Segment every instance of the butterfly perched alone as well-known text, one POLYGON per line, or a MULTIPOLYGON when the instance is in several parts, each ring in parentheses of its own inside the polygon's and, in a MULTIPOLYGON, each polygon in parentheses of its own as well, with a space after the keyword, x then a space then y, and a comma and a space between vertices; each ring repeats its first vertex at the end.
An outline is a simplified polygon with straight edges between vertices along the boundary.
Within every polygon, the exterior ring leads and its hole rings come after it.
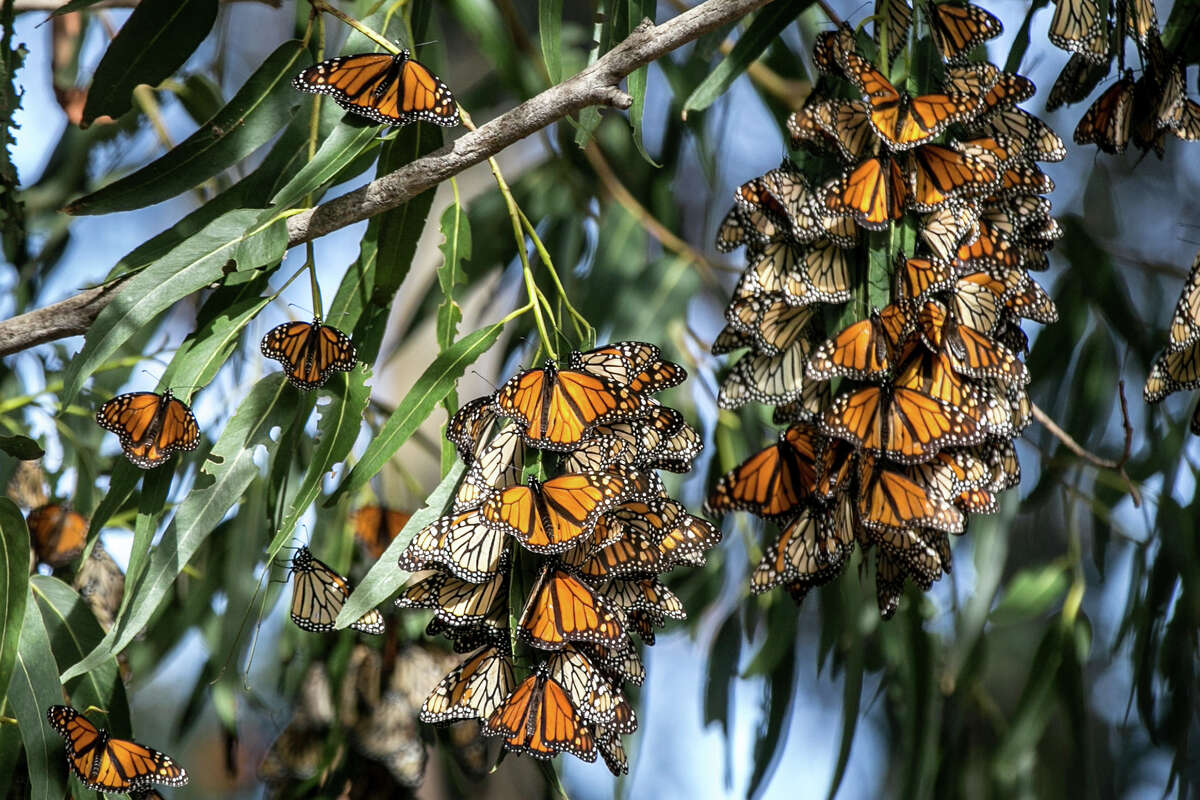
MULTIPOLYGON (((292 558, 291 571, 296 577, 290 615, 293 621, 303 630, 317 632, 334 630, 334 623, 350 591, 349 583, 324 563, 314 557, 308 547, 302 545, 292 558)), ((381 634, 384 630, 383 617, 377 609, 373 609, 349 626, 368 634, 381 634)))
POLYGON ((342 108, 382 124, 401 125, 422 121, 448 127, 460 124, 459 111, 450 88, 427 68, 411 58, 410 50, 405 49, 396 54, 360 54, 329 59, 309 67, 293 79, 293 87, 302 91, 328 95, 342 108))
POLYGON ((289 322, 275 327, 265 335, 259 347, 264 356, 278 361, 284 365, 289 382, 300 389, 309 390, 320 388, 334 371, 351 371, 356 363, 356 351, 351 339, 337 329, 323 324, 319 317, 310 322, 289 322))
POLYGON ((136 465, 144 469, 151 469, 164 463, 174 452, 195 450, 199 440, 199 428, 190 408, 167 391, 160 395, 152 392, 135 392, 118 395, 101 406, 96 418, 99 425, 117 435, 126 456, 136 465))
POLYGON ((107 730, 97 728, 71 706, 52 705, 46 713, 52 726, 67 742, 67 759, 69 767, 87 788, 109 793, 145 792, 153 782, 172 786, 183 786, 189 781, 185 770, 166 754, 135 742, 111 737, 107 730))

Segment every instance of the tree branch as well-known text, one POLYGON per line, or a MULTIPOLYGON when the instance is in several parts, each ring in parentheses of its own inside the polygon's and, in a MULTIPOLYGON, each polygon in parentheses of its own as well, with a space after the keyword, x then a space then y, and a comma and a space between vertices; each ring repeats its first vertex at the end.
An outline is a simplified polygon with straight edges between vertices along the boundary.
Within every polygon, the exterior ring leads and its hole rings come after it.
MULTIPOLYGON (((298 245, 396 207, 454 175, 493 156, 510 145, 585 107, 604 105, 626 110, 633 100, 618 84, 630 73, 717 28, 737 20, 771 0, 708 0, 658 26, 645 19, 628 37, 581 72, 539 94, 434 153, 421 158, 358 189, 287 219, 288 247, 298 245)), ((116 292, 107 290, 97 295, 86 292, 55 305, 0 322, 0 357, 41 343, 83 333, 116 292)))
MULTIPOLYGON (((31 12, 53 12, 67 4, 68 0, 13 0, 14 13, 31 12)), ((122 8, 132 8, 138 5, 141 0, 101 0, 103 1, 87 7, 88 11, 96 10, 122 8)), ((282 0, 220 0, 224 2, 247 2, 251 1, 263 3, 279 8, 282 0)))

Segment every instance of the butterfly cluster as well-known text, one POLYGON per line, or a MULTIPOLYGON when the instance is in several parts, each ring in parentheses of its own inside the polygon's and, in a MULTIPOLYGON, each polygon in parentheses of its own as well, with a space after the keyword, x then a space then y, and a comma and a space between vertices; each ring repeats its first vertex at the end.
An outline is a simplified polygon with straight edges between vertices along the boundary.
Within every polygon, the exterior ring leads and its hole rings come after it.
MULTIPOLYGON (((1144 398, 1147 403, 1156 404, 1172 393, 1200 388, 1200 252, 1194 260, 1172 318, 1167 347, 1154 360, 1144 388, 1144 398)), ((1200 437, 1200 405, 1191 418, 1190 428, 1193 433, 1200 437)))
POLYGON ((1048 33, 1052 43, 1072 54, 1052 88, 1047 101, 1048 111, 1084 100, 1109 74, 1115 56, 1120 78, 1100 94, 1083 115, 1073 135, 1077 144, 1095 144, 1103 153, 1123 153, 1131 142, 1144 152, 1153 149, 1161 159, 1167 132, 1185 141, 1200 140, 1200 104, 1186 95, 1186 69, 1182 57, 1168 51, 1162 41, 1154 0, 1126 0, 1102 7, 1098 0, 1058 0, 1048 33), (1133 70, 1125 67, 1125 39, 1132 40, 1144 69, 1135 81, 1133 70))
MULTIPOLYGON (((1058 317, 1052 302, 1028 272, 1047 267, 1046 252, 1061 234, 1044 196, 1054 185, 1035 163, 1062 159, 1066 147, 1046 125, 1016 105, 1034 95, 1032 82, 987 63, 963 63, 967 50, 1001 32, 998 20, 976 6, 929 5, 924 14, 944 63, 944 81, 938 92, 913 96, 898 88, 862 52, 853 30, 845 26, 818 36, 813 61, 830 77, 787 122, 794 148, 806 150, 804 172, 791 161, 741 186, 716 238, 719 250, 745 244, 748 266, 726 311, 727 324, 713 345, 715 354, 746 349, 725 376, 718 401, 728 409, 751 401, 775 405, 775 423, 788 425, 776 441, 719 479, 706 504, 713 514, 742 509, 779 525, 780 532, 751 576, 753 592, 784 585, 798 603, 811 588, 836 578, 857 546, 876 551, 877 600, 885 618, 895 612, 907 578, 926 590, 952 565, 949 535, 963 533, 969 513, 994 513, 997 493, 1020 481, 1013 440, 1032 419, 1021 317, 1048 324, 1058 317), (820 306, 865 297, 867 264, 858 229, 898 231, 896 241, 913 243, 871 263, 890 263, 889 303, 825 339, 820 306), (835 174, 822 182, 807 175, 823 169, 835 174), (856 97, 837 95, 846 81, 856 97)), ((911 8, 905 25, 892 27, 889 44, 909 35, 911 8)))
POLYGON ((635 713, 620 688, 626 680, 640 685, 645 673, 631 632, 652 645, 655 631, 668 618, 684 618, 682 603, 657 577, 678 565, 701 566, 720 533, 667 496, 656 469, 687 472, 701 447, 700 438, 678 413, 650 396, 684 380, 684 369, 662 358, 658 348, 641 342, 622 342, 571 355, 565 368, 553 363, 517 374, 491 395, 464 405, 451 421, 446 434, 468 467, 449 513, 417 532, 400 557, 400 567, 417 573, 395 604, 434 612, 426 633, 448 637, 457 652, 472 653, 437 685, 423 705, 420 718, 431 723, 478 719, 486 735, 503 737, 506 749, 546 760, 563 751, 591 762, 599 753, 615 774, 628 771, 621 736, 636 729, 635 713), (517 670, 529 670, 518 683, 517 670))

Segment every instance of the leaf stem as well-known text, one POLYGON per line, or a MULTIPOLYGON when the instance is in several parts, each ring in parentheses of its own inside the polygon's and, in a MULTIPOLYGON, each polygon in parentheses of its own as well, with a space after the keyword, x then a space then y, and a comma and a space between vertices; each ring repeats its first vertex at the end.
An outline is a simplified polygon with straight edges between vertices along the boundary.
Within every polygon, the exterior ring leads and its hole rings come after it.
POLYGON ((401 48, 354 18, 321 0, 310 0, 311 5, 318 11, 330 14, 368 38, 378 45, 394 55, 399 53, 401 48))

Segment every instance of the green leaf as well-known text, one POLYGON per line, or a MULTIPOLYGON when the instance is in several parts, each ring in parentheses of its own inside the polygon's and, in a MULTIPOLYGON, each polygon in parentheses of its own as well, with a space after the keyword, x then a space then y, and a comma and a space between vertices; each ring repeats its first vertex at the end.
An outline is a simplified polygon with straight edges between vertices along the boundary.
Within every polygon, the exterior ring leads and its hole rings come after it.
POLYGON ((362 155, 379 147, 378 126, 363 126, 339 124, 321 144, 312 158, 300 169, 298 173, 270 198, 270 206, 284 208, 293 206, 310 194, 333 182, 344 168, 362 155))
POLYGON ((82 10, 103 1, 104 0, 70 0, 70 1, 52 12, 51 17, 55 17, 82 10))
POLYGON ((732 739, 730 735, 731 689, 736 678, 741 646, 741 628, 737 613, 730 613, 721 625, 713 639, 706 663, 703 709, 703 721, 706 726, 714 722, 720 723, 724 747, 724 770, 726 787, 730 786, 732 774, 732 739))
POLYGON ((864 670, 864 643, 860 637, 851 637, 850 652, 846 655, 843 679, 842 727, 837 760, 833 773, 829 791, 827 795, 828 800, 834 800, 845 774, 857 726, 862 689, 864 670))
MULTIPOLYGON (((145 569, 152 542, 157 531, 159 522, 165 511, 166 502, 175 471, 169 466, 165 466, 145 472, 142 482, 142 489, 137 498, 137 513, 134 526, 134 533, 126 575, 126 586, 133 586, 137 584, 145 569)), ((122 599, 121 612, 127 607, 134 596, 134 592, 126 591, 122 599)))
POLYGON ((8 686, 12 675, 18 651, 19 640, 28 592, 30 561, 30 534, 23 516, 14 502, 6 497, 0 497, 0 558, 4 559, 0 566, 0 686, 8 686))
POLYGON ((495 343, 503 328, 503 323, 495 323, 465 336, 436 358, 418 379, 369 444, 361 459, 325 504, 330 507, 348 493, 356 491, 367 483, 387 462, 397 450, 429 415, 435 406, 454 386, 465 370, 495 343))
POLYGON ((197 315, 197 329, 185 339, 163 374, 162 383, 168 386, 206 386, 241 343, 241 335, 244 329, 271 300, 264 293, 268 287, 268 275, 263 273, 242 284, 222 286, 211 294, 197 315))
POLYGON ((120 117, 132 107, 131 96, 133 89, 140 84, 155 86, 178 70, 206 37, 215 20, 219 5, 218 0, 141 0, 112 41, 96 69, 87 97, 82 117, 82 127, 87 127, 99 116, 120 117))
POLYGON ((330 401, 324 406, 318 406, 317 440, 303 478, 293 497, 291 506, 281 522, 268 551, 268 559, 273 558, 291 535, 299 519, 320 494, 324 475, 347 457, 362 428, 363 416, 369 402, 371 390, 365 383, 367 372, 361 365, 346 376, 339 376, 330 401))
POLYGON ((64 209, 69 214, 97 214, 142 208, 181 194, 238 163, 272 139, 288 124, 299 101, 289 81, 307 55, 302 42, 291 40, 278 47, 247 80, 227 105, 193 134, 159 158, 133 173, 73 202, 64 209))
POLYGON ((26 763, 32 790, 29 797, 35 800, 60 800, 67 794, 66 771, 63 762, 63 741, 51 728, 45 715, 49 706, 63 703, 62 689, 48 634, 36 603, 29 600, 28 595, 24 601, 24 612, 20 635, 20 645, 7 695, 9 714, 16 717, 25 751, 26 763))
POLYGON ((239 499, 259 472, 255 462, 260 446, 272 453, 278 445, 270 436, 273 429, 286 426, 295 415, 296 393, 279 373, 259 381, 240 405, 213 446, 211 461, 206 462, 197 483, 176 510, 174 519, 151 554, 144 576, 133 586, 127 584, 126 592, 133 595, 114 626, 86 658, 69 668, 62 676, 65 681, 96 667, 127 646, 142 630, 158 608, 175 578, 184 568, 212 531, 239 499))
MULTIPOLYGON (((65 664, 74 663, 82 658, 102 640, 104 634, 90 608, 74 589, 58 579, 35 574, 32 579, 32 594, 42 615, 56 663, 65 664)), ((110 658, 96 668, 67 683, 66 687, 73 706, 82 709, 92 706, 107 709, 107 728, 118 736, 126 737, 133 734, 124 686, 116 659, 110 658)))
POLYGON ((539 0, 538 8, 539 16, 539 37, 542 53, 550 84, 555 85, 562 81, 562 0, 539 0))
POLYGON ((45 454, 34 439, 20 435, 0 435, 0 450, 19 460, 28 461, 39 459, 45 454))
POLYGON ((990 621, 997 625, 1010 624, 1027 620, 1044 613, 1062 598, 1069 584, 1069 577, 1064 566, 1059 563, 1023 569, 1010 580, 1004 594, 989 615, 990 621))
POLYGON ((198 125, 205 123, 214 117, 226 104, 220 85, 207 75, 200 73, 192 73, 181 84, 171 85, 170 89, 178 98, 191 119, 198 125))
MULTIPOLYGON (((661 166, 650 157, 643 144, 642 124, 649 65, 636 69, 628 75, 626 88, 633 101, 629 109, 629 118, 633 142, 643 159, 656 168, 661 166)), ((653 21, 657 5, 656 0, 628 0, 628 13, 631 30, 645 17, 653 21)))
POLYGON ((747 68, 782 32, 793 20, 811 4, 811 0, 802 0, 798 2, 779 2, 770 4, 759 13, 728 54, 691 93, 683 104, 684 114, 690 111, 705 109, 726 92, 735 79, 741 75, 747 68))
MULTIPOLYGON (((110 474, 108 490, 97 507, 90 516, 88 538, 90 542, 94 542, 100 531, 109 520, 122 506, 132 493, 145 472, 122 456, 120 456, 110 474)), ((82 555, 86 558, 86 552, 82 555)))
POLYGON ((230 262, 241 270, 258 268, 280 260, 286 248, 287 234, 284 219, 262 222, 263 211, 243 208, 221 216, 125 283, 111 303, 100 313, 87 334, 82 350, 69 364, 60 401, 64 408, 73 401, 87 377, 116 352, 120 346, 163 311, 179 300, 221 278, 230 262))
MULTIPOLYGON (((438 307, 436 321, 436 337, 440 353, 444 352, 453 344, 463 312, 454 297, 456 287, 464 281, 460 266, 462 261, 471 259, 471 237, 468 217, 457 200, 444 210, 441 221, 443 262, 436 272, 443 298, 438 307)), ((447 440, 442 439, 442 472, 446 472, 456 459, 455 449, 447 440)), ((449 415, 453 415, 458 405, 457 391, 452 388, 441 402, 449 415)))
POLYGON ((392 595, 411 573, 399 568, 397 558, 415 534, 442 514, 450 498, 455 491, 466 466, 459 462, 445 476, 427 499, 425 506, 414 513, 406 524, 348 597, 335 623, 337 629, 342 629, 351 624, 392 595))

